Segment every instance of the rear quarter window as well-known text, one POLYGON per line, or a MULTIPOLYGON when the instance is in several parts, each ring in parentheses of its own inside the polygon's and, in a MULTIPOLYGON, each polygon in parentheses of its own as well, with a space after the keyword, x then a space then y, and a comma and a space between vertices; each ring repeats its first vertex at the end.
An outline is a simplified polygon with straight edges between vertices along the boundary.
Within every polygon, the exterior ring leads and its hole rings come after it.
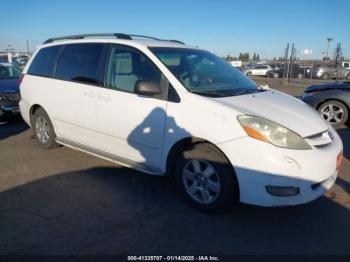
POLYGON ((56 57, 57 57, 58 53, 62 46, 53 46, 49 47, 46 47, 41 49, 34 58, 29 68, 27 73, 33 75, 49 77, 53 76, 52 75, 56 57))
POLYGON ((101 58, 103 48, 103 44, 74 44, 70 45, 66 45, 61 56, 60 57, 57 62, 55 73, 55 77, 58 79, 77 82, 93 84, 98 84, 99 80, 99 62, 101 58))

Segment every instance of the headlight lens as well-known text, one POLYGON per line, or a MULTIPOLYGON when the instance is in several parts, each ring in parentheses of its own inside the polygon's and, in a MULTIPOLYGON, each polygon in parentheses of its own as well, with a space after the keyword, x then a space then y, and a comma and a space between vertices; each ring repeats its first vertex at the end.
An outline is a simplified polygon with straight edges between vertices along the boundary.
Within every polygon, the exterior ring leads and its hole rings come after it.
POLYGON ((312 96, 320 92, 318 91, 313 91, 311 92, 304 92, 303 96, 302 97, 304 98, 312 96))
POLYGON ((273 122, 263 118, 251 116, 242 115, 238 116, 238 120, 243 128, 250 137, 269 143, 279 147, 293 149, 301 149, 305 150, 307 149, 311 149, 310 145, 300 136, 292 131, 273 122))

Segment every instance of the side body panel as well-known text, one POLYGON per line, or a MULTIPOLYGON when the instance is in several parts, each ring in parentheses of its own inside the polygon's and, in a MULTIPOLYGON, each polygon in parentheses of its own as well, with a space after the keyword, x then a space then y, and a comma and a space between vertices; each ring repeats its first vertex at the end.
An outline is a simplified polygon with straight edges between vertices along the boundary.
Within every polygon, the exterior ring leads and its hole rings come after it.
POLYGON ((164 130, 164 126, 166 118, 166 101, 148 97, 144 97, 134 94, 111 89, 101 88, 99 94, 97 101, 97 121, 98 137, 96 140, 98 147, 102 150, 152 167, 159 168, 163 142, 164 130))

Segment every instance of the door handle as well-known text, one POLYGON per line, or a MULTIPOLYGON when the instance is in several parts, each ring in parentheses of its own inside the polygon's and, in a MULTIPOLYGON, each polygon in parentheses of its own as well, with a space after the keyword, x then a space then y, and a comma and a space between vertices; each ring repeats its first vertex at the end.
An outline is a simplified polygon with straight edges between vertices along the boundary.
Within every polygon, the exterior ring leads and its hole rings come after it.
POLYGON ((93 91, 89 90, 85 90, 84 93, 84 95, 91 97, 91 98, 96 97, 96 95, 93 91))
POLYGON ((102 94, 97 97, 100 99, 109 102, 107 101, 111 101, 111 100, 110 96, 102 94))

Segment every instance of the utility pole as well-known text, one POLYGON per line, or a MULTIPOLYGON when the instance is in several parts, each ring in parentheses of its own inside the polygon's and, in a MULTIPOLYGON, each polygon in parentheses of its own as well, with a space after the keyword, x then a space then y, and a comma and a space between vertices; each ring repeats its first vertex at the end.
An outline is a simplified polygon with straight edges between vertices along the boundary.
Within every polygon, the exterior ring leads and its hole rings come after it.
POLYGON ((288 84, 292 73, 292 68, 295 52, 294 43, 292 43, 291 53, 289 61, 288 74, 288 84))
POLYGON ((27 54, 29 57, 29 40, 26 40, 27 54))
POLYGON ((336 51, 335 56, 335 64, 336 76, 337 81, 338 79, 338 67, 341 54, 341 43, 337 43, 336 51))
POLYGON ((327 39, 327 46, 326 57, 329 61, 330 60, 329 56, 329 52, 330 42, 334 39, 330 37, 328 38, 327 39))
POLYGON ((284 65, 284 70, 283 77, 286 78, 287 72, 288 71, 287 64, 288 57, 289 51, 289 43, 287 43, 287 46, 285 50, 284 63, 285 67, 284 65))

